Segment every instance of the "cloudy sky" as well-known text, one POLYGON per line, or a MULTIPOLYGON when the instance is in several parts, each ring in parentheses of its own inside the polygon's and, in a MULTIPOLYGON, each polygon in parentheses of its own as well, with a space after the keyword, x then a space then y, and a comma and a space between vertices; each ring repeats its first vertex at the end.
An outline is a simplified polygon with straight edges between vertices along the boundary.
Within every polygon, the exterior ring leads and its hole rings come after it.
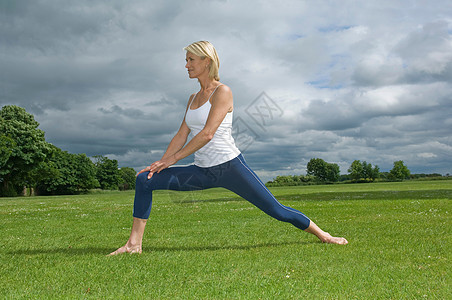
MULTIPOLYGON (((49 142, 72 153, 85 153, 89 156, 104 155, 136 170, 160 158, 180 124, 189 95, 199 89, 198 82, 187 77, 183 47, 197 40, 209 40, 217 49, 221 62, 220 71, 221 81, 233 89, 235 108, 235 137, 248 162, 265 181, 282 174, 305 174, 307 161, 316 157, 339 165, 343 175, 355 158, 379 166, 382 171, 390 171, 394 161, 403 160, 412 173, 452 173, 452 2, 448 0, 422 1, 409 0, 341 1, 241 1, 170 1, 166 0, 134 1, 16 1, 0 0, 0 106, 12 104, 24 107, 34 115, 49 142)), ((192 156, 178 163, 191 163, 192 156)))

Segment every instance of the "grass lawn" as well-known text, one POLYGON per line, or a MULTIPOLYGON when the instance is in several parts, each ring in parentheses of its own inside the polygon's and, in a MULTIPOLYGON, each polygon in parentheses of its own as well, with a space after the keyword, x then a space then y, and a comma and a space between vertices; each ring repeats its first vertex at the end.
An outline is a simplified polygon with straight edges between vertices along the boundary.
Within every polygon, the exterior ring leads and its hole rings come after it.
POLYGON ((409 182, 272 188, 271 190, 282 203, 300 210, 331 234, 346 237, 350 243, 346 246, 322 244, 313 236, 303 232, 290 225, 272 219, 241 198, 223 189, 217 189, 195 192, 180 192, 158 191, 154 193, 154 205, 145 234, 142 255, 104 256, 125 243, 130 232, 133 192, 114 192, 72 196, 17 198, 0 198, 0 296, 6 299, 72 298, 211 299, 393 299, 451 299, 451 215, 452 181, 407 181, 409 182))

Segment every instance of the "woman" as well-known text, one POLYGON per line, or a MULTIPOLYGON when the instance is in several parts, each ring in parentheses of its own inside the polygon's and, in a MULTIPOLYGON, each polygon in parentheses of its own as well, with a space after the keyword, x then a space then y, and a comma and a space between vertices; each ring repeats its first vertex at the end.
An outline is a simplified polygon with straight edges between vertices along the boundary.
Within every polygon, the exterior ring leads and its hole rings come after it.
POLYGON ((186 67, 190 78, 196 78, 200 84, 200 91, 190 96, 187 104, 185 116, 178 131, 171 141, 163 157, 141 171, 137 175, 133 215, 133 225, 129 239, 125 245, 109 255, 115 255, 123 253, 142 253, 142 239, 146 223, 151 210, 152 200, 152 191, 161 189, 178 190, 195 190, 216 187, 223 187, 241 196, 269 215, 279 220, 290 223, 298 228, 315 235, 323 242, 337 244, 348 244, 347 239, 340 237, 334 237, 320 229, 317 225, 302 213, 292 208, 280 204, 246 163, 236 146, 231 134, 232 126, 233 96, 230 88, 219 82, 219 61, 217 53, 213 45, 206 41, 200 41, 185 47, 186 53, 186 67), (194 153, 195 154, 194 165, 182 167, 170 167, 178 161, 194 153), (193 138, 186 144, 189 133, 193 138))

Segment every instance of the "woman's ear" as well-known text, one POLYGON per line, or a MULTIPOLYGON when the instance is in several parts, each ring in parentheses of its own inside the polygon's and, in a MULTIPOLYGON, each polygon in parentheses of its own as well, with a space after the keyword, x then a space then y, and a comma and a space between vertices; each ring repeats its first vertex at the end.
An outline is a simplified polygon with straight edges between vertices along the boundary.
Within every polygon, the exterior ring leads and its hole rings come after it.
POLYGON ((205 64, 207 69, 211 64, 211 59, 208 57, 204 57, 203 61, 205 64))

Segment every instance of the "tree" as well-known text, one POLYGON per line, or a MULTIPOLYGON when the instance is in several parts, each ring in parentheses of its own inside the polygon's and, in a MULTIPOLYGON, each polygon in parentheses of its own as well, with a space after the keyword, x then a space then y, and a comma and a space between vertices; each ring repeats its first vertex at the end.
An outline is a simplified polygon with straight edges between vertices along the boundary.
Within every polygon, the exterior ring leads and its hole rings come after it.
POLYGON ((353 161, 348 170, 349 173, 352 179, 358 181, 361 177, 362 179, 363 170, 363 166, 360 160, 356 160, 354 161, 353 161))
POLYGON ((94 156, 96 168, 96 177, 99 182, 101 189, 112 190, 117 190, 120 182, 120 176, 118 168, 118 164, 117 160, 112 160, 107 157, 101 155, 97 155, 99 156, 94 156))
POLYGON ((323 159, 317 158, 312 158, 307 165, 307 175, 312 175, 316 177, 320 181, 325 182, 329 181, 334 182, 338 181, 340 174, 340 169, 338 165, 325 162, 323 159))
POLYGON ((380 178, 380 170, 378 166, 379 165, 375 165, 370 174, 370 178, 373 180, 380 178))
POLYGON ((348 170, 350 176, 353 180, 358 181, 362 179, 365 180, 370 180, 372 181, 378 178, 380 174, 379 169, 377 165, 373 168, 372 169, 372 164, 368 163, 365 161, 361 162, 360 160, 356 160, 354 161, 353 161, 348 170))
POLYGON ((100 185, 96 177, 97 173, 96 167, 90 159, 84 154, 72 154, 76 163, 75 174, 78 180, 76 180, 76 186, 79 191, 86 191, 90 189, 99 187, 100 185))
POLYGON ((136 171, 132 168, 128 167, 124 167, 119 170, 119 175, 120 173, 121 180, 119 184, 119 189, 122 190, 126 190, 135 189, 136 179, 136 171))
POLYGON ((313 158, 308 162, 307 167, 307 175, 311 175, 314 176, 321 181, 323 181, 326 166, 326 162, 322 159, 318 158, 313 158))
POLYGON ((0 196, 14 196, 23 189, 24 186, 31 186, 33 179, 31 176, 33 170, 37 168, 46 158, 50 151, 50 145, 45 141, 44 132, 38 128, 39 124, 31 114, 27 113, 25 109, 14 105, 3 106, 0 112, 0 181, 0 196))
POLYGON ((405 167, 403 160, 402 162, 402 160, 398 161, 395 161, 393 165, 393 167, 390 171, 388 177, 390 180, 401 181, 410 177, 410 172, 406 165, 405 167))
POLYGON ((326 168, 326 173, 325 178, 326 176, 326 181, 332 182, 336 182, 339 180, 340 176, 340 169, 339 165, 331 163, 327 163, 326 168))
POLYGON ((0 176, 8 174, 10 172, 3 166, 5 166, 13 152, 13 148, 17 146, 13 139, 9 137, 4 135, 0 135, 0 176))
POLYGON ((36 171, 39 175, 39 180, 35 183, 39 194, 73 194, 86 191, 99 186, 99 184, 96 178, 96 168, 93 162, 84 154, 72 154, 62 150, 52 145, 52 152, 48 160, 36 171))

